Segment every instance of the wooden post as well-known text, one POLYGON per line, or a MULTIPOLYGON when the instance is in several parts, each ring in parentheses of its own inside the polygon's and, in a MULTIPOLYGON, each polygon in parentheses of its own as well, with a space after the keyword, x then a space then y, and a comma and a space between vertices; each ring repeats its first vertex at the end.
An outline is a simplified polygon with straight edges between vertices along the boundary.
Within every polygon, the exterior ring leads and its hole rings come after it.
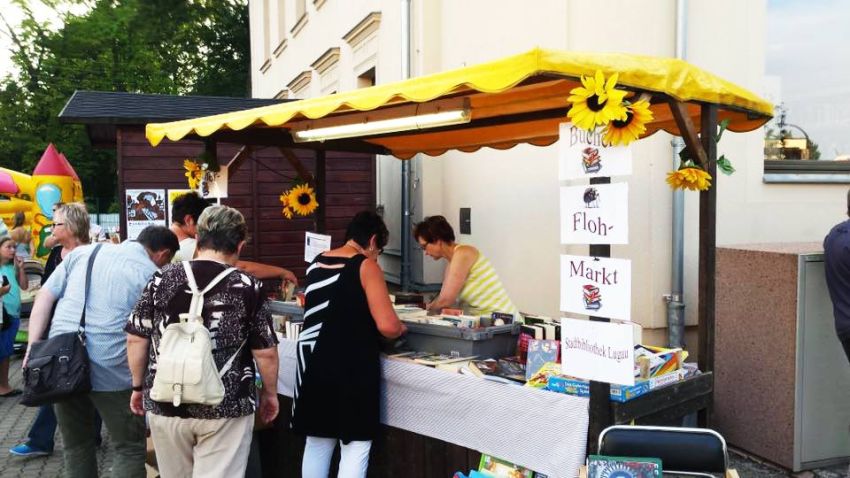
POLYGON ((317 150, 315 153, 315 181, 316 195, 319 205, 315 213, 316 223, 316 232, 322 234, 326 234, 326 209, 327 205, 326 184, 326 150, 317 150))
MULTIPOLYGON (((699 369, 705 372, 713 371, 714 365, 715 321, 716 273, 716 203, 718 183, 716 162, 717 156, 717 146, 714 138, 717 132, 717 106, 704 103, 701 109, 701 142, 706 155, 706 171, 711 175, 712 185, 708 190, 700 192, 699 239, 699 276, 698 283, 699 291, 698 326, 699 342, 698 361, 699 369)), ((701 412, 699 418, 700 426, 709 426, 711 407, 706 410, 701 412)))
MULTIPOLYGON (((586 448, 589 455, 597 452, 599 435, 604 429, 613 424, 613 417, 610 402, 610 383, 590 381, 589 388, 589 417, 587 443, 586 448)), ((589 255, 593 257, 601 257, 608 258, 611 254, 611 245, 589 245, 589 255)), ((610 177, 590 178, 590 184, 610 184, 610 177)), ((607 318, 591 316, 590 321, 611 322, 607 318)))
POLYGON ((717 130, 717 108, 713 105, 703 105, 701 113, 701 141, 706 154, 707 161, 706 170, 712 177, 712 187, 700 193, 700 206, 699 281, 699 368, 704 371, 713 371, 714 359, 715 291, 715 269, 716 223, 717 171, 716 164, 717 148, 714 140, 717 130))

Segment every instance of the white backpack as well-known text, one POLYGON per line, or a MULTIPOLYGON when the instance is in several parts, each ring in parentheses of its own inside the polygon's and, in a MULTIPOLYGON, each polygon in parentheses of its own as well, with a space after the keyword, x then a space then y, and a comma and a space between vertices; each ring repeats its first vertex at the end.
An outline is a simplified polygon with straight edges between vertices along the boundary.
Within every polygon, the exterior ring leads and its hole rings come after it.
POLYGON ((193 294, 189 311, 179 315, 181 322, 168 325, 161 337, 153 386, 150 391, 150 399, 159 402, 172 402, 175 407, 183 403, 217 406, 223 399, 225 390, 221 378, 227 372, 243 348, 245 341, 218 372, 212 353, 212 346, 209 330, 203 325, 202 312, 205 294, 235 269, 231 267, 216 276, 203 290, 199 292, 189 261, 182 262, 187 276, 188 284, 193 294))

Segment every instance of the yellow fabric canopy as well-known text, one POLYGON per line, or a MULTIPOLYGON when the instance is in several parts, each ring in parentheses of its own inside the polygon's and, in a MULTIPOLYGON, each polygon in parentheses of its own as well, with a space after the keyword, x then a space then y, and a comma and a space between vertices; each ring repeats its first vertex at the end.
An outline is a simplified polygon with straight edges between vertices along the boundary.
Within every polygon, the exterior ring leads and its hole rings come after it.
POLYGON ((677 135, 679 131, 665 97, 688 103, 688 112, 698 128, 700 102, 719 105, 718 119, 731 121, 728 128, 736 132, 750 131, 763 125, 773 114, 772 105, 749 91, 681 60, 628 54, 582 53, 535 49, 525 53, 490 62, 388 84, 253 109, 175 122, 147 125, 146 136, 154 147, 166 137, 174 142, 192 134, 205 137, 220 131, 239 131, 249 128, 277 128, 285 135, 294 123, 331 117, 336 122, 344 122, 347 115, 436 100, 466 98, 470 105, 471 122, 455 129, 442 128, 439 132, 425 130, 357 138, 361 142, 383 147, 397 157, 408 158, 419 152, 434 155, 453 149, 472 151, 484 146, 506 149, 520 143, 547 145, 557 140, 557 124, 566 121, 567 97, 571 89, 579 85, 578 79, 601 70, 606 76, 619 73, 618 86, 638 93, 645 92, 652 94, 654 121, 647 127, 647 136, 661 129, 677 135))

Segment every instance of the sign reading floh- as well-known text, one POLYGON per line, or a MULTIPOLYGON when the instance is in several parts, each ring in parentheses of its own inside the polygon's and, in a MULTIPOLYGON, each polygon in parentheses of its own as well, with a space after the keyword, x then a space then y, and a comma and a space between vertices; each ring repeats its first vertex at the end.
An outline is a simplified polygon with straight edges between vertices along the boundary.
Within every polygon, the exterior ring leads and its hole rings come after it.
POLYGON ((617 183, 613 184, 597 184, 560 187, 561 244, 628 244, 628 187, 627 183, 617 183))
POLYGON ((632 174, 632 163, 631 148, 624 146, 612 146, 603 141, 603 136, 599 128, 592 132, 577 128, 570 123, 561 123, 559 130, 559 180, 569 180, 594 177, 608 177, 632 174))
POLYGON ((561 311, 615 319, 630 320, 631 286, 631 261, 622 259, 598 258, 568 255, 561 255, 561 311))
POLYGON ((634 351, 632 326, 628 324, 600 322, 586 320, 562 318, 562 373, 568 375, 584 379, 630 386, 634 384, 634 351))

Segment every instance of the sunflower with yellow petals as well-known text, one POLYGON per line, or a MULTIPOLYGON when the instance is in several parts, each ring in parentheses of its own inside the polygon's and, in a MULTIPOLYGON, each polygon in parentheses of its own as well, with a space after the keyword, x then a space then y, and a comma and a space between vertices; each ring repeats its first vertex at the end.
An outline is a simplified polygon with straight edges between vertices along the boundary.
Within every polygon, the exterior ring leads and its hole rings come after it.
POLYGON ((306 216, 315 211, 319 204, 316 199, 314 190, 308 184, 298 184, 291 189, 288 195, 288 203, 291 210, 299 215, 306 216))
POLYGON ((289 203, 288 191, 280 195, 279 199, 283 207, 282 214, 288 219, 292 219, 293 215, 292 209, 290 208, 289 203))
POLYGON ((646 125, 653 120, 654 116, 650 108, 649 102, 645 100, 639 100, 626 106, 626 118, 622 120, 616 119, 609 122, 605 129, 603 139, 607 143, 613 145, 627 145, 642 136, 646 131, 646 125))
POLYGON ((693 191, 703 191, 708 190, 711 186, 711 182, 712 178, 710 174, 699 168, 692 166, 686 166, 676 171, 668 173, 666 181, 672 189, 687 189, 693 191))
POLYGON ((202 178, 204 173, 200 165, 196 162, 190 159, 185 159, 183 166, 186 171, 184 175, 187 179, 188 185, 190 189, 195 190, 199 187, 202 178))
POLYGON ((625 120, 627 115, 626 108, 623 104, 623 100, 628 92, 615 89, 618 77, 617 73, 610 76, 606 81, 602 72, 597 70, 594 77, 586 76, 581 77, 582 86, 571 90, 568 100, 572 105, 568 113, 568 117, 577 128, 592 131, 596 126, 608 124, 611 120, 625 120))

